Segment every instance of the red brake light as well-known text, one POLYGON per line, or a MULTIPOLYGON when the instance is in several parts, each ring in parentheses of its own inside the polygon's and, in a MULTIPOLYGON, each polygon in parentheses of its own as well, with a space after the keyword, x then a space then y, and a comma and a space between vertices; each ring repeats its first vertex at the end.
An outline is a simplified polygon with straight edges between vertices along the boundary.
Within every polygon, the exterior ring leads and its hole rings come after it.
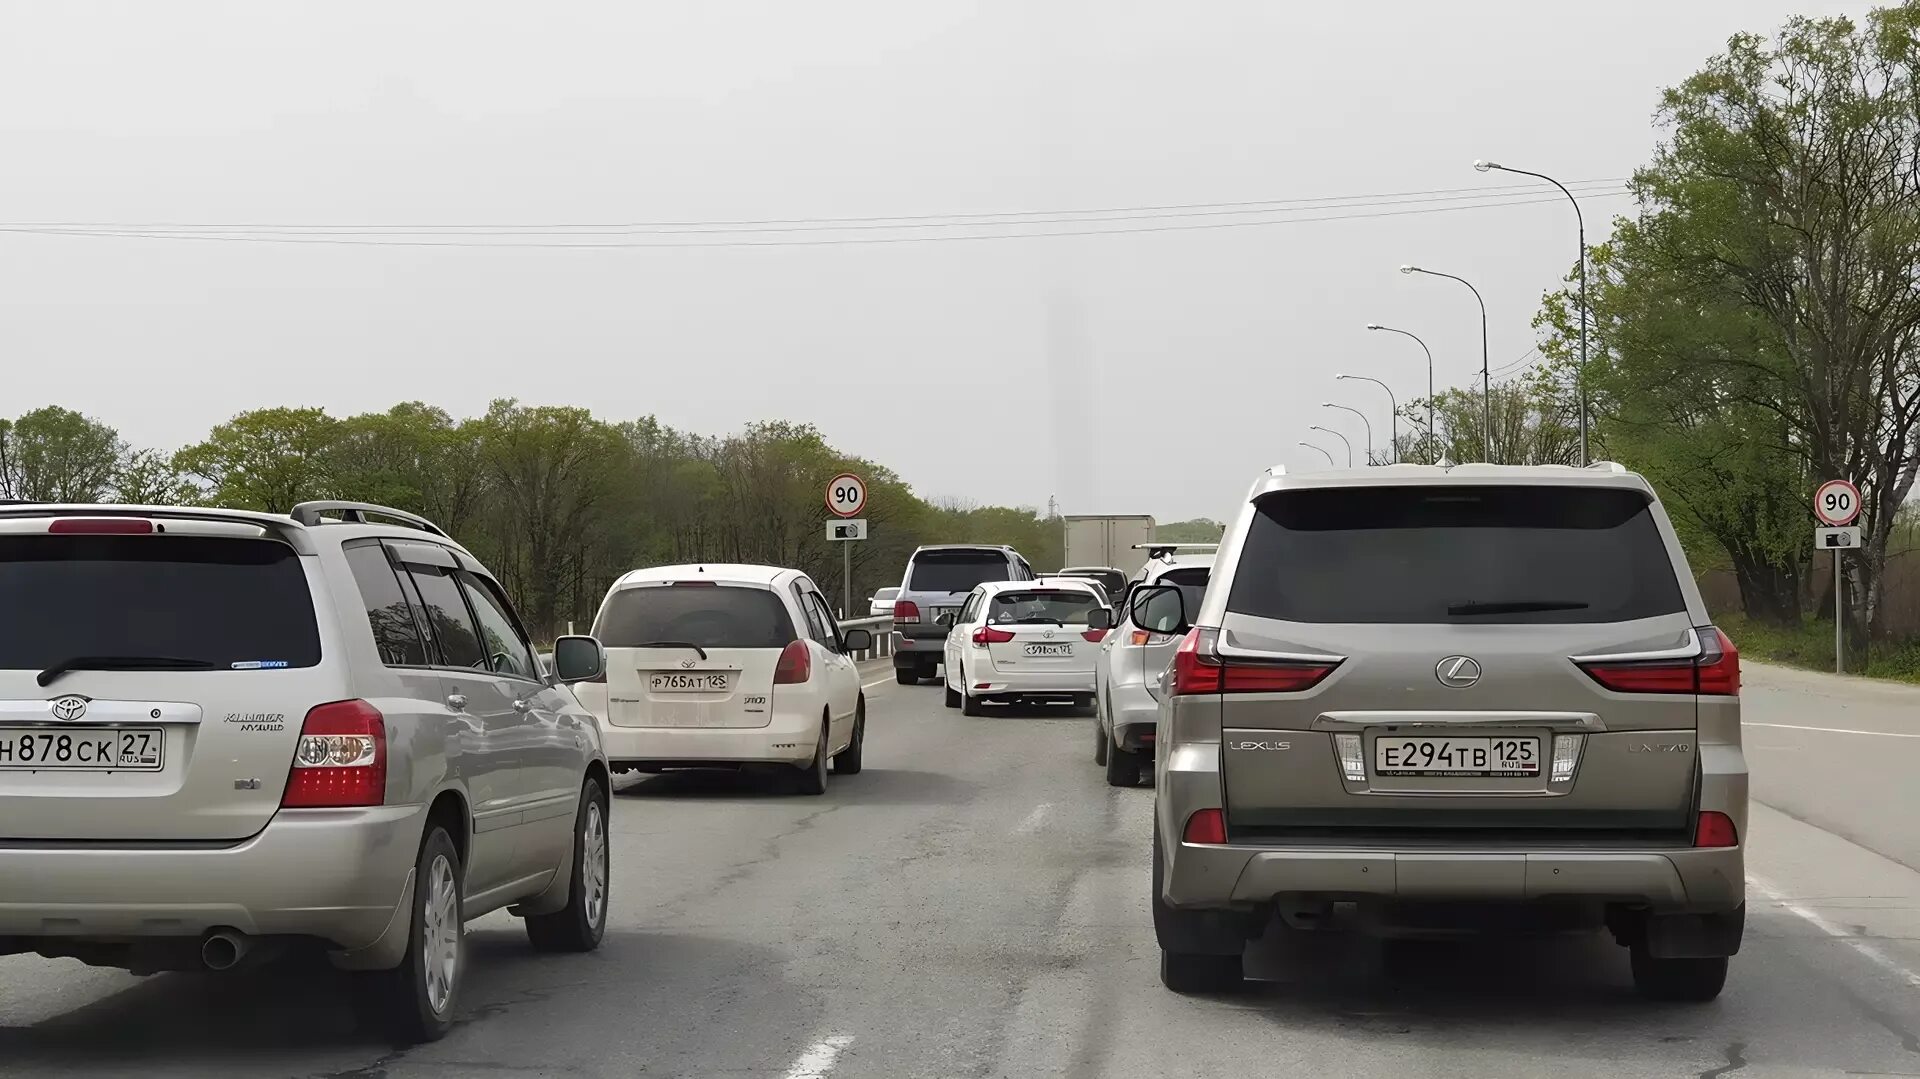
POLYGON ((920 620, 920 613, 916 603, 902 600, 895 602, 893 610, 893 621, 897 624, 918 624, 920 620))
POLYGON ((1105 629, 1089 629, 1082 633, 1083 638, 1089 642, 1098 643, 1103 640, 1107 632, 1105 629))
POLYGON ((676 581, 671 583, 670 587, 718 587, 717 582, 710 580, 689 580, 687 581, 676 581))
POLYGON ((1706 848, 1721 848, 1737 846, 1738 840, 1735 826, 1730 817, 1723 813, 1712 811, 1705 811, 1698 815, 1694 846, 1706 848))
POLYGON ((384 804, 388 752, 383 716, 375 707, 362 699, 316 705, 305 717, 281 803, 284 808, 361 807, 384 804))
POLYGON ((1216 808, 1208 808, 1196 811, 1188 818, 1183 837, 1183 842, 1198 844, 1224 844, 1226 840, 1223 810, 1216 808))
POLYGON ((1009 631, 1002 630, 989 626, 981 626, 974 631, 971 638, 973 644, 982 646, 994 643, 1007 643, 1014 640, 1014 634, 1009 631))
POLYGON ((1172 665, 1172 693, 1177 695, 1228 693, 1263 693, 1300 692, 1311 688, 1333 672, 1337 664, 1297 662, 1225 665, 1212 651, 1213 631, 1190 630, 1177 650, 1172 665))
POLYGON ((1739 694, 1740 676, 1738 651, 1729 638, 1717 628, 1709 627, 1699 632, 1703 652, 1698 658, 1644 662, 1583 664, 1582 669, 1605 689, 1624 693, 1696 694, 1735 696, 1739 694))
POLYGON ((47 530, 51 534, 125 535, 138 535, 153 534, 157 529, 151 520, 136 518, 62 518, 51 521, 47 530))
POLYGON ((775 685, 788 684, 802 684, 809 681, 811 673, 811 654, 805 642, 801 640, 794 640, 783 649, 776 664, 773 682, 775 685))

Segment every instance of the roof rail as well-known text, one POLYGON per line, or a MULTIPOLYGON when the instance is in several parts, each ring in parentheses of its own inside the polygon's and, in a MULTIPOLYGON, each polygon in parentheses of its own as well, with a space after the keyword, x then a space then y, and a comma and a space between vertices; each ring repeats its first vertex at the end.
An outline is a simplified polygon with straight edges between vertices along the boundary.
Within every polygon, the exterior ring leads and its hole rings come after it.
POLYGON ((397 509, 366 503, 347 501, 311 501, 295 505, 288 515, 301 525, 309 527, 330 523, 322 517, 322 513, 339 513, 341 523, 368 523, 368 516, 384 517, 443 538, 450 538, 446 532, 424 517, 397 509))
POLYGON ((1598 461, 1590 462, 1586 467, 1592 470, 1600 470, 1618 474, 1625 474, 1629 470, 1620 462, 1610 461, 1598 461))
POLYGON ((1150 559, 1162 558, 1178 550, 1198 550, 1217 551, 1220 543, 1184 542, 1137 544, 1131 546, 1135 550, 1146 550, 1150 559))

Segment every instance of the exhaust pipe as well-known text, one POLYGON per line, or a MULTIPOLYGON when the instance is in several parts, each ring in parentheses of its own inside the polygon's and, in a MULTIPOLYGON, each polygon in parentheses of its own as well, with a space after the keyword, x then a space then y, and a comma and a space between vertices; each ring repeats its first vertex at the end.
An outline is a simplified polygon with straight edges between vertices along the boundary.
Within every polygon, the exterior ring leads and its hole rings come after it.
POLYGON ((201 945, 201 960, 206 968, 213 971, 225 971, 237 965, 250 949, 247 937, 231 930, 216 930, 208 934, 201 945))

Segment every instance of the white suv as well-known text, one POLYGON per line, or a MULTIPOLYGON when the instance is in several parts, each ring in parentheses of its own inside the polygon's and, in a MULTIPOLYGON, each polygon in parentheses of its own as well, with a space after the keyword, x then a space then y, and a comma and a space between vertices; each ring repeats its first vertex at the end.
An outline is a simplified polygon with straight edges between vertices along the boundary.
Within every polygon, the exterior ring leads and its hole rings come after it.
POLYGON ((1093 704, 1096 655, 1112 616, 1100 584, 1083 578, 1057 577, 1025 581, 992 581, 977 586, 953 616, 941 616, 950 627, 944 653, 945 706, 961 708, 966 716, 980 715, 984 700, 1004 703, 1066 701, 1087 709, 1093 704))
POLYGON ((615 772, 774 765, 805 794, 825 793, 829 760, 835 773, 849 775, 861 771, 865 713, 859 673, 850 654, 872 647, 868 630, 841 631, 823 594, 803 572, 770 566, 705 564, 651 568, 626 573, 609 590, 595 622, 595 635, 609 646, 606 676, 575 687, 583 703, 601 719, 609 757, 615 772))
POLYGON ((425 519, 357 503, 307 503, 285 516, 205 508, 33 505, 0 509, 0 696, 0 952, 29 952, 136 970, 225 969, 311 943, 356 975, 355 1005, 399 1041, 434 1039, 451 1027, 466 969, 463 922, 509 905, 544 950, 591 950, 601 942, 608 906, 608 774, 595 723, 560 681, 599 674, 605 657, 591 637, 562 637, 555 646, 559 678, 545 676, 503 590, 473 556, 425 519))

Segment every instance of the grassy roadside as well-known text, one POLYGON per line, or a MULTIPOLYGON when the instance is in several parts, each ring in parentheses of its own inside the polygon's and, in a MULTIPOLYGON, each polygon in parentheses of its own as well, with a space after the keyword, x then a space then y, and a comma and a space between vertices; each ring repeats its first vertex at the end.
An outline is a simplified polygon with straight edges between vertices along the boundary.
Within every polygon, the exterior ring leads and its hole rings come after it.
MULTIPOLYGON (((1807 621, 1794 629, 1753 622, 1737 614, 1717 615, 1714 622, 1732 638, 1742 655, 1756 660, 1805 669, 1831 672, 1833 664, 1833 630, 1831 621, 1807 621)), ((1876 642, 1865 658, 1865 669, 1861 670, 1861 655, 1856 649, 1849 647, 1848 674, 1920 684, 1920 639, 1901 642, 1876 642)))

